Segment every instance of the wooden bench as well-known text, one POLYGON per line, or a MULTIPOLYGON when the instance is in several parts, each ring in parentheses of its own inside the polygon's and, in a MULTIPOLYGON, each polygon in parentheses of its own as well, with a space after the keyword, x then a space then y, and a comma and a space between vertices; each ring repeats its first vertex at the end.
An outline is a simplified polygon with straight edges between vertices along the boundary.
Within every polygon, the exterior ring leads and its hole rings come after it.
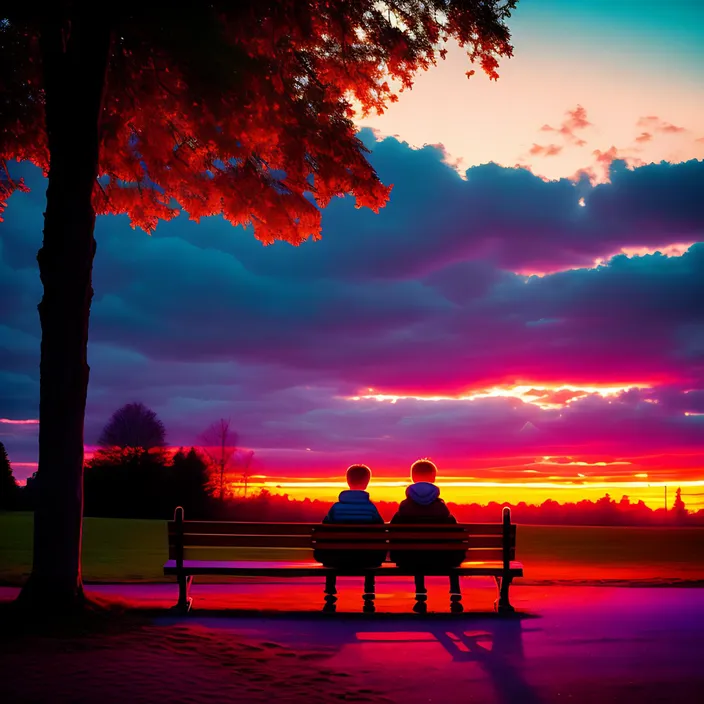
POLYGON ((459 581, 460 576, 493 576, 499 592, 493 608, 501 613, 514 612, 509 600, 509 588, 514 578, 523 576, 523 565, 515 561, 516 541, 516 525, 511 523, 510 508, 504 507, 502 523, 491 524, 421 525, 388 525, 273 523, 202 521, 185 521, 183 509, 178 507, 173 521, 168 522, 169 559, 164 566, 164 574, 177 576, 179 588, 177 609, 189 611, 192 601, 189 591, 194 575, 210 575, 291 578, 325 576, 325 611, 335 611, 337 576, 364 576, 363 611, 374 612, 375 582, 377 576, 400 575, 415 577, 416 591, 414 611, 425 614, 427 595, 424 578, 429 575, 450 577, 450 605, 453 612, 463 611, 459 581), (387 560, 379 568, 343 569, 326 567, 312 560, 314 549, 367 551, 371 552, 408 551, 431 554, 441 551, 466 551, 465 559, 459 567, 419 567, 411 569, 396 566, 387 560), (304 561, 248 561, 227 559, 227 550, 234 548, 307 548, 304 561), (198 559, 188 559, 192 551, 198 552, 198 559))

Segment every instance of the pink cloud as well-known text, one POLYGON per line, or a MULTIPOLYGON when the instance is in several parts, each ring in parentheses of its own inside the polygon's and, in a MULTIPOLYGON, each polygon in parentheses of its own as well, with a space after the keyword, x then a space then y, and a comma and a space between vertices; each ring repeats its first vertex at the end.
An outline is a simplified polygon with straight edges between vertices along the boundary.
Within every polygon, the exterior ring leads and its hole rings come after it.
POLYGON ((651 115, 639 119, 637 125, 641 127, 649 128, 659 132, 672 134, 686 132, 685 127, 677 126, 662 119, 660 117, 651 115))
POLYGON ((608 183, 610 179, 610 173, 613 162, 620 160, 624 161, 630 168, 644 165, 645 162, 639 157, 632 154, 626 149, 622 149, 612 145, 610 148, 604 151, 597 149, 592 152, 595 161, 592 165, 581 168, 570 179, 577 182, 585 175, 593 185, 608 183))
POLYGON ((530 155, 554 156, 559 154, 563 150, 563 146, 554 144, 544 145, 539 145, 534 143, 529 152, 530 155))
POLYGON ((552 391, 531 389, 526 395, 535 395, 540 402, 558 405, 563 405, 578 398, 585 396, 588 392, 580 390, 560 389, 552 391))
POLYGON ((636 138, 635 142, 643 143, 651 141, 653 137, 651 133, 647 132, 643 132, 637 137, 636 138))
POLYGON ((574 109, 566 112, 567 117, 562 122, 559 127, 553 127, 548 124, 542 126, 540 131, 555 132, 563 136, 567 142, 580 147, 585 145, 586 141, 576 135, 577 131, 583 130, 593 125, 587 118, 587 114, 586 110, 583 106, 579 105, 574 109))

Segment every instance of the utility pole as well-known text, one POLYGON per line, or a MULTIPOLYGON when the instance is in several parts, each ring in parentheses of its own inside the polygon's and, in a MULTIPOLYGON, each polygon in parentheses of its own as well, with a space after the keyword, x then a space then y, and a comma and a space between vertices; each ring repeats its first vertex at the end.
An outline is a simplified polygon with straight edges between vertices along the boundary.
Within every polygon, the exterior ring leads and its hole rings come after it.
POLYGON ((669 510, 668 509, 667 498, 667 486, 665 486, 664 489, 664 495, 665 507, 665 511, 669 510))
MULTIPOLYGON (((225 459, 226 458, 225 451, 225 445, 227 430, 225 425, 225 421, 221 419, 221 453, 220 476, 220 497, 221 501, 224 501, 224 481, 225 459)), ((229 426, 229 420, 228 423, 229 426)))

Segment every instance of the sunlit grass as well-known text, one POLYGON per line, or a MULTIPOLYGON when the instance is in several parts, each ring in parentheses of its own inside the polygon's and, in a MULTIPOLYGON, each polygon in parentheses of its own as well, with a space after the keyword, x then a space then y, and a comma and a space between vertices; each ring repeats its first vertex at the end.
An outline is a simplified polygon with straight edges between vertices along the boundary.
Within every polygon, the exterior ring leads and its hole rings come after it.
MULTIPOLYGON (((524 563, 526 580, 573 580, 628 579, 661 580, 704 579, 704 528, 583 527, 565 526, 519 526, 517 558, 524 563)), ((84 579, 89 582, 173 582, 172 578, 163 576, 162 567, 167 558, 166 525, 164 521, 129 519, 89 518, 85 520, 83 555, 84 579)), ((31 568, 32 516, 27 513, 0 513, 0 584, 21 584, 31 568)), ((227 559, 297 560, 310 558, 310 551, 291 549, 266 550, 258 549, 235 549, 227 551, 227 559)))

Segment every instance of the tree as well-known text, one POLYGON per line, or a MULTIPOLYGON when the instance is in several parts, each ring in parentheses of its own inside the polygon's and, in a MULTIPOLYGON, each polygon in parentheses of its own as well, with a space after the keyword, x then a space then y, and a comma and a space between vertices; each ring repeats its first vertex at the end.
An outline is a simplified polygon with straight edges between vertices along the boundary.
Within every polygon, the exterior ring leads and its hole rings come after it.
POLYGON ((222 419, 210 425, 201 435, 201 449, 203 453, 209 460, 211 477, 209 483, 211 490, 222 502, 225 498, 228 486, 232 480, 231 474, 235 463, 235 455, 237 451, 238 435, 230 429, 230 420, 222 419))
POLYGON ((127 403, 114 412, 110 419, 104 428, 98 441, 98 445, 105 450, 138 450, 146 452, 155 449, 159 449, 165 446, 166 431, 162 422, 157 416, 155 412, 141 403, 127 403))
POLYGON ((39 308, 41 326, 39 462, 32 573, 20 597, 27 604, 61 610, 83 602, 80 562, 82 519, 83 433, 88 377, 87 350, 96 213, 128 213, 133 225, 151 231, 160 219, 171 219, 183 207, 192 219, 219 214, 235 225, 252 224, 255 236, 266 244, 280 238, 295 244, 320 236, 320 210, 335 196, 353 194, 357 206, 379 210, 390 196, 367 161, 352 120, 356 104, 361 112, 380 111, 395 98, 389 80, 410 88, 414 74, 444 56, 443 41, 456 39, 491 78, 497 78, 498 59, 513 53, 506 21, 517 0, 214 0, 183 0, 175 12, 170 4, 152 0, 104 5, 86 0, 15 3, 3 10, 0 26, 0 201, 26 186, 11 176, 7 162, 28 159, 49 174, 43 242, 38 258, 44 293, 39 308))
POLYGON ((129 449, 125 451, 98 452, 86 465, 84 475, 84 515, 97 516, 145 518, 157 518, 164 519, 173 514, 173 501, 170 496, 173 492, 172 472, 163 453, 158 453, 129 449))
POLYGON ((675 522, 681 523, 686 521, 688 514, 685 503, 681 496, 681 488, 677 487, 675 499, 673 505, 672 511, 675 522))
POLYGON ((175 507, 181 505, 184 509, 186 517, 190 516, 194 518, 206 518, 209 496, 207 492, 208 476, 208 468, 205 462, 194 448, 190 448, 187 454, 180 450, 174 455, 172 462, 172 482, 174 486, 173 498, 169 508, 172 515, 175 507))
POLYGON ((234 463, 237 476, 236 483, 242 486, 243 490, 243 495, 246 500, 247 497, 248 487, 251 476, 250 469, 252 460, 255 454, 254 450, 248 450, 238 449, 234 455, 234 463))
POLYGON ((4 444, 0 442, 0 510, 6 510, 16 508, 18 499, 18 487, 17 482, 13 474, 11 465, 4 444))

